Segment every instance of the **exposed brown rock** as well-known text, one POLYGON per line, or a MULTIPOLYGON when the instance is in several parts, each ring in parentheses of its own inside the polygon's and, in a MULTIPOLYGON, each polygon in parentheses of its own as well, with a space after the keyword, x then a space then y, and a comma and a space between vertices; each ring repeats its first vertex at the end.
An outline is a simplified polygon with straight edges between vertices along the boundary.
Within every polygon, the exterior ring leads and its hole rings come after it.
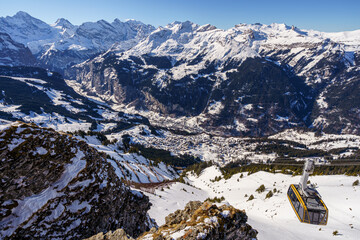
POLYGON ((129 237, 123 229, 118 229, 115 231, 114 232, 110 231, 108 233, 104 234, 102 232, 96 235, 86 239, 84 240, 133 240, 133 238, 129 237))
MULTIPOLYGON (((191 240, 194 239, 205 239, 216 240, 221 239, 234 240, 238 240, 242 239, 246 240, 250 240, 256 239, 257 233, 251 226, 246 223, 247 219, 245 212, 228 205, 217 206, 209 202, 192 201, 187 204, 184 210, 178 210, 166 217, 166 223, 156 230, 154 228, 137 238, 137 240, 143 240, 147 239, 160 240, 183 239, 191 240)), ((93 237, 99 236, 103 238, 93 238, 90 240, 107 240, 106 235, 101 234, 93 237)), ((123 239, 126 240, 126 238, 111 238, 111 240, 123 239)))

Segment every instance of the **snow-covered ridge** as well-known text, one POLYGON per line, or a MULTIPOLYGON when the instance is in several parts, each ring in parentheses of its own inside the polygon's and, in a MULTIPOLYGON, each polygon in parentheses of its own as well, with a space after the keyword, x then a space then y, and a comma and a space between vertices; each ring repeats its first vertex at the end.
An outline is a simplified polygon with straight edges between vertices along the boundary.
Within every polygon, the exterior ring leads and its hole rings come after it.
POLYGON ((331 41, 339 43, 343 43, 346 49, 354 51, 359 50, 360 40, 360 30, 346 32, 328 33, 318 31, 298 29, 298 28, 276 23, 270 25, 258 24, 240 24, 231 29, 225 30, 215 28, 208 25, 200 26, 189 21, 185 22, 175 22, 164 27, 159 27, 146 38, 129 51, 128 55, 140 55, 149 53, 159 55, 175 56, 179 59, 186 57, 190 59, 200 53, 211 53, 213 57, 208 57, 210 61, 216 59, 220 60, 227 56, 233 58, 247 56, 255 56, 262 46, 268 46, 285 45, 292 46, 295 44, 307 45, 305 44, 319 44, 325 41, 331 41))
POLYGON ((138 42, 142 38, 146 36, 156 28, 138 21, 128 21, 122 22, 116 18, 112 23, 102 20, 95 22, 86 22, 78 26, 71 24, 68 20, 61 18, 57 20, 54 24, 48 24, 40 20, 35 18, 24 12, 19 12, 13 16, 0 17, 0 31, 9 34, 14 41, 21 43, 28 47, 31 51, 40 61, 42 65, 55 70, 62 70, 70 64, 79 63, 94 55, 106 50, 116 43, 122 43, 122 49, 127 50, 138 42), (62 51, 66 51, 70 54, 61 55, 62 51))
MULTIPOLYGON (((360 51, 360 30, 348 32, 327 33, 311 30, 306 30, 275 23, 270 25, 256 24, 239 24, 232 28, 227 30, 218 29, 210 25, 200 26, 188 21, 185 22, 174 22, 163 27, 159 27, 126 51, 123 43, 114 46, 93 60, 77 65, 78 70, 90 63, 100 63, 111 53, 117 54, 119 60, 128 60, 132 56, 140 57, 144 62, 143 55, 166 57, 170 59, 173 66, 168 70, 157 73, 156 85, 163 87, 166 86, 169 78, 177 80, 192 74, 201 77, 209 77, 199 73, 211 64, 215 65, 216 77, 226 80, 226 65, 232 62, 239 64, 248 58, 262 57, 269 61, 278 65, 283 64, 292 67, 297 75, 305 77, 310 84, 321 82, 324 77, 317 74, 312 74, 318 63, 332 55, 340 55, 346 65, 353 66, 355 53, 360 51)), ((143 71, 154 66, 149 64, 143 71)))
MULTIPOLYGON (((14 15, 0 18, 0 32, 6 32, 16 41, 28 46, 33 54, 37 55, 40 60, 46 64, 52 64, 49 59, 55 56, 57 51, 62 51, 66 50, 88 52, 79 59, 71 59, 75 64, 87 59, 92 55, 108 50, 112 45, 116 43, 116 50, 122 52, 134 47, 129 53, 139 55, 148 53, 159 55, 176 56, 176 59, 191 58, 207 52, 207 60, 224 60, 230 58, 240 59, 257 56, 261 46, 289 45, 298 44, 304 45, 311 44, 317 44, 329 40, 334 42, 344 44, 346 51, 359 51, 360 30, 344 32, 328 33, 312 30, 305 30, 276 23, 268 25, 260 24, 239 24, 230 29, 222 30, 208 24, 201 26, 191 22, 174 22, 156 29, 152 26, 135 20, 127 20, 123 22, 117 19, 110 23, 104 20, 100 20, 96 22, 86 22, 78 26, 72 24, 64 18, 60 18, 53 24, 48 24, 21 11, 14 15)), ((68 67, 64 65, 59 68, 68 67)))
POLYGON ((115 19, 111 24, 103 20, 95 22, 86 22, 78 26, 72 24, 67 20, 63 18, 58 19, 54 24, 48 24, 21 11, 13 16, 1 17, 0 20, 0 31, 10 34, 13 39, 30 47, 31 51, 35 54, 37 54, 41 51, 45 51, 51 48, 63 51, 73 45, 79 45, 86 49, 99 48, 98 50, 105 50, 118 41, 122 41, 141 37, 155 28, 150 25, 146 25, 139 21, 128 21, 122 22, 118 19, 115 19), (91 41, 97 39, 97 38, 104 42, 96 41, 91 41))

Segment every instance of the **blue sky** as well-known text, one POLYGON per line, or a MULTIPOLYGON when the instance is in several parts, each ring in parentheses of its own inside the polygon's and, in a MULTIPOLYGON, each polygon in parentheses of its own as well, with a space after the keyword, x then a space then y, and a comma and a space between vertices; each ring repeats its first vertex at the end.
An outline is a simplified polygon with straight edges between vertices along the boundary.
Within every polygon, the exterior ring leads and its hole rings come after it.
POLYGON ((21 10, 27 12, 31 15, 48 23, 54 23, 59 17, 64 17, 74 24, 80 24, 87 21, 96 21, 102 19, 106 20, 110 22, 117 18, 121 20, 130 19, 135 19, 155 26, 164 25, 177 20, 180 21, 190 20, 201 25, 209 23, 219 28, 228 29, 239 23, 258 23, 270 24, 274 22, 279 23, 284 23, 306 29, 312 29, 329 32, 332 31, 344 31, 360 29, 360 0, 303 0, 299 1, 283 0, 257 0, 253 1, 249 0, 181 0, 88 0, 84 1, 76 0, 64 0, 60 1, 48 0, 0 0, 0 16, 11 16, 21 10))

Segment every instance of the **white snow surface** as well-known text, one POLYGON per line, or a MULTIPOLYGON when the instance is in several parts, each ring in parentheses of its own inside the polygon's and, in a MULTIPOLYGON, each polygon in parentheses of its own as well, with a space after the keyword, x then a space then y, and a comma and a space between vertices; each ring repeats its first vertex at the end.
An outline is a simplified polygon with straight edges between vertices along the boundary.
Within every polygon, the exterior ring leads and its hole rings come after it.
MULTIPOLYGON (((305 239, 324 240, 333 238, 333 231, 337 230, 339 233, 335 239, 358 239, 360 232, 360 206, 358 202, 360 198, 360 186, 353 187, 352 183, 358 178, 341 175, 323 176, 310 176, 311 183, 316 184, 317 188, 329 210, 329 217, 327 226, 320 226, 300 223, 295 214, 288 200, 286 195, 289 185, 299 182, 300 176, 293 177, 289 175, 260 172, 249 175, 243 173, 244 177, 240 178, 240 173, 232 176, 230 179, 213 182, 209 181, 222 174, 217 167, 213 166, 204 170, 199 177, 192 175, 186 180, 194 187, 178 183, 171 185, 169 189, 165 187, 163 192, 159 189, 155 191, 155 194, 144 193, 149 196, 150 200, 153 205, 149 211, 150 216, 160 225, 165 224, 164 217, 178 209, 183 209, 188 201, 193 200, 198 200, 202 201, 207 198, 219 197, 224 196, 226 200, 219 204, 230 204, 236 208, 245 210, 248 217, 248 223, 259 232, 258 239, 305 239), (265 199, 267 192, 274 189, 275 187, 277 191, 272 198, 265 199), (255 190, 263 183, 266 188, 265 192, 259 194, 255 190), (252 193, 256 199, 250 201, 246 201, 252 193)), ((209 224, 216 219, 208 219, 209 224)), ((221 213, 226 216, 227 212, 221 213)))
MULTIPOLYGON (((79 136, 76 137, 80 140, 84 140, 91 146, 98 150, 98 151, 106 153, 111 158, 106 160, 113 166, 115 172, 119 179, 129 180, 134 182, 147 183, 153 183, 162 182, 167 180, 171 180, 178 177, 178 175, 175 170, 171 167, 166 165, 162 162, 155 166, 150 166, 150 161, 142 156, 135 153, 125 153, 119 150, 117 144, 111 144, 107 146, 102 145, 100 141, 94 136, 85 136, 85 138, 82 138, 79 136)), ((119 133, 107 135, 107 137, 110 141, 115 139, 121 142, 123 132, 119 133)))
POLYGON ((44 148, 42 147, 37 147, 36 149, 36 153, 40 155, 44 155, 49 151, 44 148))
POLYGON ((165 224, 165 217, 172 213, 178 209, 184 209, 185 205, 190 201, 198 200, 203 201, 208 198, 208 194, 206 191, 184 184, 178 182, 168 186, 169 188, 165 187, 158 189, 156 189, 154 194, 146 192, 143 193, 150 198, 150 202, 153 204, 148 212, 151 218, 155 219, 156 222, 159 226, 165 224))
POLYGON ((310 181, 318 186, 317 188, 329 210, 329 217, 327 226, 319 226, 300 223, 295 214, 287 198, 287 190, 290 184, 299 182, 300 176, 293 177, 289 175, 259 172, 249 175, 245 173, 243 178, 240 178, 240 173, 233 176, 229 179, 216 182, 209 181, 221 172, 215 167, 209 167, 203 171, 200 177, 190 176, 190 183, 205 192, 206 196, 215 197, 224 196, 226 202, 239 209, 244 209, 248 217, 248 223, 254 228, 259 231, 258 238, 261 239, 329 239, 333 237, 333 231, 338 230, 340 234, 336 238, 343 239, 357 239, 360 233, 360 206, 358 202, 360 198, 360 188, 351 185, 358 178, 341 175, 325 176, 311 176, 310 181), (275 188, 280 192, 275 193, 273 197, 265 199, 266 192, 275 188), (266 188, 265 192, 260 194, 255 191, 263 183, 266 188), (255 199, 251 201, 247 201, 250 194, 254 194, 255 199))

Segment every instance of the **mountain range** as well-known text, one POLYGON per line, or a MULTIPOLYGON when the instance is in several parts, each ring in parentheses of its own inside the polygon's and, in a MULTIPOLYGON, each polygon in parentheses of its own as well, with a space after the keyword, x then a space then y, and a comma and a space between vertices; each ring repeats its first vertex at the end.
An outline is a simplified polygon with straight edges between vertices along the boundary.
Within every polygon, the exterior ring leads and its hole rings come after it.
POLYGON ((305 127, 333 133, 350 133, 359 134, 359 71, 360 31, 332 33, 326 33, 310 30, 303 30, 283 24, 239 24, 228 30, 218 29, 210 24, 201 26, 191 22, 176 22, 158 28, 133 20, 122 22, 116 18, 111 24, 105 21, 89 22, 76 26, 65 19, 58 19, 54 25, 47 24, 22 11, 13 16, 0 18, 0 28, 2 43, 2 65, 24 65, 37 66, 59 72, 79 85, 82 93, 97 96, 119 109, 146 115, 154 125, 165 126, 158 120, 160 115, 167 117, 167 126, 185 128, 194 132, 204 131, 237 136, 260 136, 272 134, 287 128, 298 127, 305 127), (179 126, 179 121, 183 116, 193 125, 179 126))
MULTIPOLYGON (((129 239, 202 238, 217 239, 255 239, 257 231, 247 224, 247 214, 230 206, 196 202, 185 204, 191 200, 224 201, 224 197, 241 209, 245 206, 251 217, 249 221, 257 227, 260 237, 279 238, 287 224, 291 222, 293 230, 286 228, 287 236, 294 236, 305 229, 297 227, 297 220, 288 215, 285 192, 294 175, 301 174, 301 161, 311 158, 318 164, 317 174, 336 174, 357 175, 360 149, 360 31, 329 33, 301 29, 283 24, 239 24, 225 31, 209 24, 201 25, 188 21, 171 23, 165 26, 156 27, 134 20, 108 22, 103 20, 75 25, 62 18, 50 25, 21 11, 13 16, 0 18, 0 180, 0 238, 13 239, 34 237, 43 238, 81 239, 94 235, 94 239, 129 239), (264 194, 251 195, 262 181, 274 196, 271 200, 264 194), (272 172, 253 174, 260 170, 272 172), (155 221, 161 226, 157 230, 155 221)), ((330 227, 321 231, 315 228, 307 236, 326 236, 332 228, 354 236, 348 229, 355 223, 357 214, 355 185, 350 186, 356 177, 343 176, 344 184, 339 185, 334 175, 325 194, 333 193, 332 187, 345 189, 352 205, 340 204, 342 210, 334 213, 336 221, 329 221, 330 227), (345 217, 340 216, 346 211, 353 211, 345 217)), ((341 195, 328 198, 330 208, 338 207, 341 195)))
POLYGON ((67 67, 80 62, 84 61, 94 55, 106 50, 116 43, 121 42, 121 47, 125 50, 130 48, 139 40, 155 29, 153 26, 144 24, 140 22, 131 20, 124 22, 116 19, 111 23, 101 20, 97 22, 87 22, 77 26, 73 25, 67 20, 62 18, 57 20, 54 24, 50 25, 21 11, 11 17, 0 18, 0 32, 8 33, 14 41, 21 43, 28 47, 37 59, 40 66, 61 72, 67 67))

